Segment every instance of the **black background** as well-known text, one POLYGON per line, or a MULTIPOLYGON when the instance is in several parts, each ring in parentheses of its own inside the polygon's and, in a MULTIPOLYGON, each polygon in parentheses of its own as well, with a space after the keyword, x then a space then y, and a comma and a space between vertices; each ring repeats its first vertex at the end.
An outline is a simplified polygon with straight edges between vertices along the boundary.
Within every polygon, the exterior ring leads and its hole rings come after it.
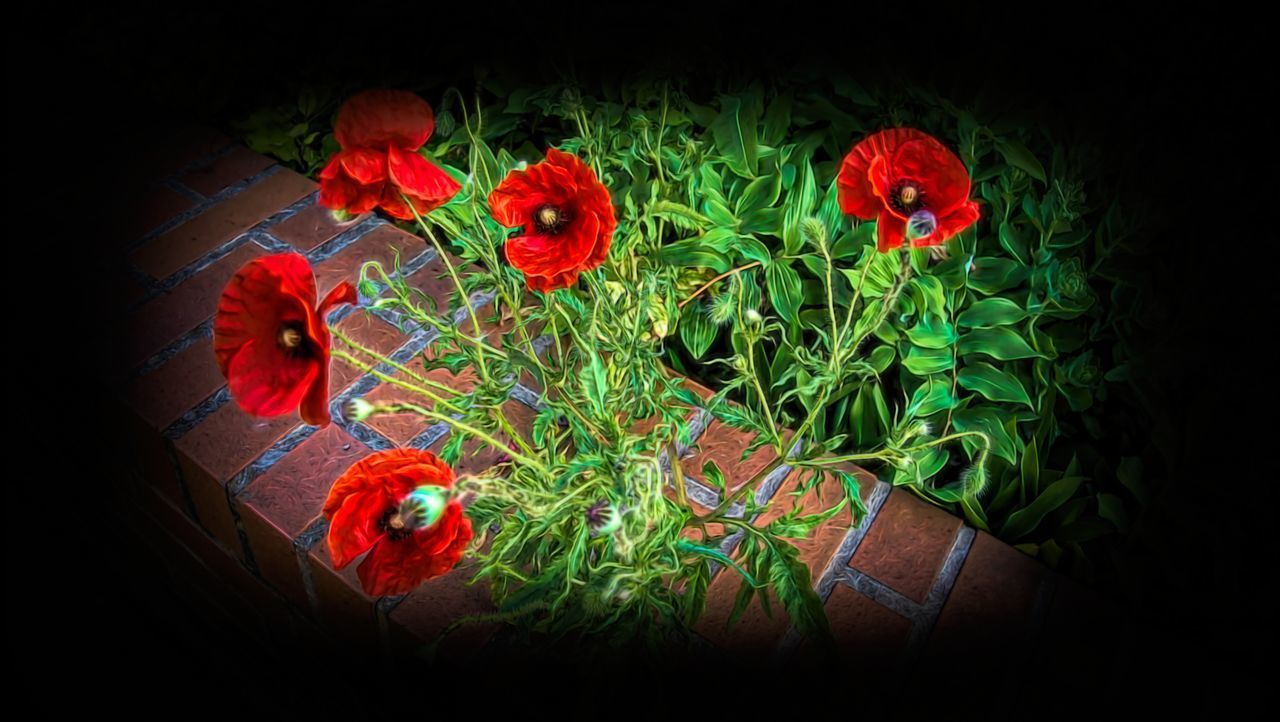
MULTIPOLYGON (((678 715, 677 697, 623 671, 574 672, 551 688, 533 668, 520 677, 472 679, 466 694, 373 662, 325 656, 300 659, 257 656, 258 643, 210 623, 176 597, 121 521, 114 466, 121 453, 94 364, 112 351, 112 340, 95 321, 95 230, 114 205, 112 180, 151 133, 194 120, 218 124, 265 104, 290 101, 305 82, 392 84, 424 75, 465 84, 481 64, 537 84, 571 63, 589 88, 591 77, 680 74, 707 88, 726 78, 781 74, 798 65, 843 69, 855 78, 892 78, 934 88, 960 105, 977 96, 1002 100, 1006 111, 1061 136, 1093 141, 1124 168, 1125 190, 1152 209, 1147 255, 1170 322, 1150 339, 1150 372, 1167 392, 1184 456, 1161 500, 1166 542, 1141 562, 1150 571, 1133 603, 1125 654, 1106 687, 1086 688, 1064 677, 1032 707, 996 699, 993 684, 960 691, 913 679, 906 686, 963 715, 1013 709, 1022 716, 1058 716, 1063 706, 1098 714, 1170 711, 1216 716, 1246 706, 1272 634, 1258 586, 1275 565, 1264 557, 1271 510, 1259 497, 1274 474, 1257 475, 1248 467, 1271 451, 1273 428, 1251 421, 1266 405, 1275 369, 1266 345, 1275 334, 1268 288, 1273 260, 1275 186, 1255 170, 1274 165, 1272 63, 1263 63, 1259 23, 1204 11, 1123 15, 1079 6, 973 7, 941 16, 923 7, 830 10, 788 3, 726 6, 684 3, 671 8, 599 3, 582 9, 544 3, 387 6, 362 1, 343 7, 270 8, 228 5, 100 9, 59 6, 44 17, 6 23, 8 239, 11 246, 9 372, 12 400, 6 527, 6 645, 18 698, 47 716, 212 716, 422 717, 462 694, 477 714, 523 715, 545 706, 606 717, 655 703, 678 715), (164 631, 176 623, 188 630, 179 637, 164 631)), ((692 708, 751 707, 761 684, 720 687, 692 708)), ((800 702, 794 714, 820 714, 819 708, 800 702)))

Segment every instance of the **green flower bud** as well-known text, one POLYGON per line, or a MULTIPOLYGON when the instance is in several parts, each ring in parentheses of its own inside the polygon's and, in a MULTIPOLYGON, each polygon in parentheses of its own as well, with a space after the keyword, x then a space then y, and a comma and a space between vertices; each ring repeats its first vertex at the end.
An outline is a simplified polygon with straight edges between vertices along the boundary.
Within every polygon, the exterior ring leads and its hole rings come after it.
POLYGON ((348 401, 345 408, 345 415, 348 420, 358 422, 363 422, 375 412, 376 407, 363 398, 357 397, 348 401))

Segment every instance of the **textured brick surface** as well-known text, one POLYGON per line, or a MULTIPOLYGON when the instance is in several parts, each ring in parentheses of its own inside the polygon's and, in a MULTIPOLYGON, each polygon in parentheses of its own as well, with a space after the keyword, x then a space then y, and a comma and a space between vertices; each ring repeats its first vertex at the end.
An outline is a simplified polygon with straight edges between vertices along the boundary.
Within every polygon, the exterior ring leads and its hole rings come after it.
MULTIPOLYGON (((838 651, 843 661, 856 669, 880 668, 889 670, 906 648, 912 625, 909 619, 883 606, 845 584, 836 584, 826 602, 825 608, 838 651)), ((813 660, 814 650, 810 642, 805 639, 797 651, 800 660, 813 660)))
POLYGON ((213 351, 211 339, 201 339, 185 348, 161 366, 131 382, 126 390, 126 397, 139 414, 156 430, 162 430, 210 396, 225 384, 213 351))
POLYGON ((359 280, 360 268, 366 262, 379 261, 390 276, 394 269, 393 261, 397 251, 402 265, 425 251, 424 242, 419 238, 390 225, 381 225, 334 255, 313 266, 320 298, 343 280, 356 284, 359 280))
POLYGON ((226 243, 268 217, 314 190, 315 184, 303 176, 288 170, 281 170, 255 183, 240 193, 215 205, 173 229, 150 241, 131 256, 132 262, 154 278, 163 279, 226 243))
POLYGON ((133 368, 214 315, 218 300, 226 284, 244 264, 266 252, 255 244, 244 244, 198 274, 178 285, 171 290, 152 299, 124 319, 127 329, 123 332, 126 342, 123 349, 112 357, 124 367, 133 368))
POLYGON ((307 555, 318 600, 320 618, 323 626, 345 642, 367 651, 376 651, 380 644, 380 633, 375 604, 376 600, 363 592, 357 573, 357 569, 361 560, 354 561, 341 570, 334 570, 326 541, 322 539, 307 555))
POLYGON ((790 623, 787 613, 771 590, 767 591, 770 615, 765 610, 760 601, 759 593, 755 594, 740 618, 727 631, 725 625, 733 608, 736 596, 744 581, 739 573, 727 570, 716 575, 708 589, 706 608, 694 627, 695 631, 716 645, 731 652, 761 658, 771 654, 781 640, 790 623))
POLYGON ((301 422, 297 412, 268 419, 257 418, 246 414, 233 401, 225 404, 175 442, 181 468, 199 519, 222 544, 239 554, 241 548, 224 486, 232 477, 301 422))
MULTIPOLYGON (((388 616, 390 627, 389 643, 395 651, 432 643, 454 622, 467 616, 488 613, 494 610, 486 580, 471 581, 477 569, 473 561, 465 560, 459 566, 442 576, 427 581, 404 598, 388 616)), ((454 660, 473 656, 491 638, 498 628, 496 623, 475 621, 462 624, 448 633, 440 643, 435 657, 440 660, 454 660)))
POLYGON ((205 196, 212 196, 228 187, 259 173, 274 164, 274 160, 251 151, 241 145, 227 152, 179 177, 181 183, 205 196))
MULTIPOLYGON (((339 331, 361 346, 384 356, 390 355, 407 340, 398 329, 363 309, 357 309, 342 319, 336 326, 339 331)), ((344 359, 332 358, 330 369, 330 395, 337 395, 365 373, 344 359)), ((360 352, 355 351, 335 337, 332 341, 331 348, 345 351, 373 366, 377 365, 377 361, 360 352)))
POLYGON ((849 564, 916 602, 924 603, 961 526, 959 519, 916 498, 903 489, 893 489, 875 521, 849 564))
MULTIPOLYGON (((468 367, 455 375, 446 369, 426 369, 424 365, 424 354, 418 354, 405 365, 413 375, 398 370, 390 376, 405 383, 435 391, 434 387, 415 379, 414 375, 464 392, 470 392, 477 380, 474 370, 468 367)), ((377 414, 365 422, 398 445, 404 445, 436 422, 414 412, 405 412, 393 414, 377 414)), ((364 397, 372 403, 408 403, 430 409, 436 409, 436 404, 423 395, 388 382, 383 382, 364 397)), ((439 353, 439 345, 434 344, 425 351, 428 359, 439 353)), ((453 403, 456 398, 443 391, 436 391, 443 398, 453 403)), ((440 406, 438 410, 448 412, 447 407, 440 406)))
POLYGON ((367 218, 367 214, 361 215, 342 223, 336 222, 330 210, 318 205, 309 206, 270 228, 271 235, 289 244, 300 252, 306 253, 367 218))
POLYGON ((306 594, 293 541, 314 520, 320 516, 324 502, 334 481, 353 464, 371 451, 334 424, 318 431, 246 487, 237 497, 239 512, 259 572, 266 580, 300 606, 306 606, 306 594))
POLYGON ((932 656, 950 657, 970 653, 984 653, 1004 650, 1011 661, 1018 655, 1025 654, 1033 632, 1031 615, 1034 601, 1045 571, 1039 563, 981 530, 977 535, 930 638, 927 652, 932 656))

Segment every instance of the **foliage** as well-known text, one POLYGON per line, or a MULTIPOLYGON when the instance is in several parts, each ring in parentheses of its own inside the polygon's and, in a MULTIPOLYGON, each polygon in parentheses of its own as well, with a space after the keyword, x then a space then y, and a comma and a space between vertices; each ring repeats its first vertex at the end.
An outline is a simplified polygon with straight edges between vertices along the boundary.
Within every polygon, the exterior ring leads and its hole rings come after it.
MULTIPOLYGON (((1056 566, 1087 579, 1110 540, 1124 534, 1146 495, 1133 427, 1142 425, 1120 332, 1141 309, 1140 288, 1118 269, 1130 255, 1134 228, 1104 186, 1086 147, 1056 145, 1033 129, 1007 128, 917 89, 874 92, 839 76, 826 84, 734 87, 709 97, 690 97, 679 84, 636 81, 587 96, 571 82, 538 88, 510 87, 486 78, 471 98, 452 88, 438 98, 436 139, 425 150, 465 181, 462 194, 424 220, 438 229, 467 264, 459 279, 467 293, 493 293, 498 320, 514 324, 494 346, 438 321, 438 312, 379 267, 366 268, 369 279, 390 290, 379 303, 440 334, 431 365, 484 369, 476 390, 452 401, 462 424, 489 435, 506 430, 498 412, 516 377, 530 374, 547 393, 531 437, 517 452, 545 469, 515 460, 502 484, 488 483, 472 509, 480 525, 499 526, 480 573, 494 580, 503 619, 539 618, 531 628, 557 635, 576 629, 658 630, 693 622, 703 606, 709 567, 689 560, 720 560, 717 539, 681 536, 713 517, 744 533, 729 566, 744 579, 736 613, 767 583, 802 630, 819 637, 826 627, 806 570, 783 537, 800 538, 820 522, 815 517, 760 530, 725 516, 740 492, 702 519, 660 492, 661 457, 687 430, 674 401, 705 407, 725 424, 756 432, 756 441, 818 477, 837 461, 854 461, 1056 566), (844 153, 866 132, 892 125, 915 126, 947 142, 967 164, 984 211, 978 224, 948 242, 943 253, 874 251, 874 223, 858 223, 839 213, 834 179, 844 153), (488 218, 483 200, 510 168, 539 160, 548 144, 587 158, 612 193, 619 223, 609 261, 572 290, 530 295, 500 254, 505 230, 488 218), (623 510, 620 530, 607 538, 593 536, 580 520, 599 498, 623 510), (668 378, 668 366, 721 390, 707 404, 668 378), (627 430, 655 413, 664 420, 647 435, 627 430), (555 342, 542 359, 531 348, 538 331, 555 342), (563 614, 527 614, 551 606, 563 614)), ((469 433, 460 429, 446 449, 455 459, 469 433)), ((713 486, 719 471, 699 470, 713 486)))

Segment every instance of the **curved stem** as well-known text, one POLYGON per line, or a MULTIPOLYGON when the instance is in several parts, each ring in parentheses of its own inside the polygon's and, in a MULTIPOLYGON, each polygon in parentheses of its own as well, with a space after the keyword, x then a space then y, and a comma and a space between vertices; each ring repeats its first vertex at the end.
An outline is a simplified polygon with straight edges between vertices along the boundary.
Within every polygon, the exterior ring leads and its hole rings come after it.
POLYGON ((721 274, 712 279, 699 288, 690 296, 678 304, 678 308, 684 308, 687 304, 691 302, 717 282, 741 272, 762 265, 758 260, 749 264, 731 270, 721 274))

